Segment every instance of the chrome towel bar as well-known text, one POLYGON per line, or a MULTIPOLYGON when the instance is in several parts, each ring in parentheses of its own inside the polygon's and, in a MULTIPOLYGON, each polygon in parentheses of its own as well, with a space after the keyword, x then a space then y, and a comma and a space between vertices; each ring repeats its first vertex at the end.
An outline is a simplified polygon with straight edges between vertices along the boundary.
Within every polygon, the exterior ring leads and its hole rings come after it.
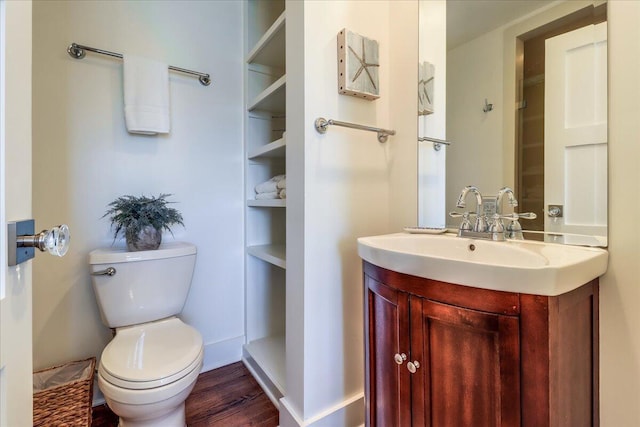
POLYGON ((441 145, 447 145, 447 146, 451 145, 451 142, 445 140, 429 137, 418 137, 418 141, 421 142, 431 142, 433 143, 433 147, 435 151, 439 151, 441 149, 441 145))
POLYGON ((394 135, 396 134, 395 130, 390 130, 384 129, 368 126, 339 121, 331 119, 317 118, 314 123, 317 131, 322 134, 326 133, 327 129, 329 125, 333 125, 345 127, 355 129, 376 132, 378 141, 382 143, 387 141, 389 135, 394 135))
MULTIPOLYGON (((105 50, 82 45, 75 43, 71 43, 67 49, 68 54, 75 59, 81 59, 85 57, 87 51, 122 59, 123 55, 122 54, 105 50)), ((201 84, 208 87, 211 83, 210 74, 202 73, 174 66, 168 66, 169 70, 175 71, 196 76, 198 77, 201 84)))

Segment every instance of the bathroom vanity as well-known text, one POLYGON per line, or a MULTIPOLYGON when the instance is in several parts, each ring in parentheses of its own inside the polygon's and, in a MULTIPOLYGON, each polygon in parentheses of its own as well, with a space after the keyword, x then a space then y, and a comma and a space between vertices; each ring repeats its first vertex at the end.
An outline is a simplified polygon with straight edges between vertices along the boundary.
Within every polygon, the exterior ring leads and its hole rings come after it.
MULTIPOLYGON (((524 292, 514 283, 515 292, 451 283, 426 277, 429 273, 423 270, 417 275, 399 271, 411 268, 410 256, 421 256, 425 265, 459 261, 454 277, 459 284, 465 276, 467 266, 471 269, 479 267, 474 252, 492 252, 500 244, 502 250, 517 249, 520 244, 484 242, 454 237, 434 239, 430 236, 412 236, 399 234, 359 239, 359 249, 363 262, 365 300, 366 384, 367 426, 597 426, 599 422, 598 401, 598 277, 606 267, 606 250, 577 248, 592 257, 586 264, 600 263, 595 277, 556 295, 543 295, 524 292), (466 261, 455 260, 456 252, 446 242, 468 252, 466 261), (441 247, 439 261, 427 250, 433 243, 441 247), (412 247, 404 252, 396 246, 412 247), (389 261, 394 253, 398 259, 389 261)), ((510 286, 501 270, 514 270, 498 261, 492 267, 498 288, 510 286)), ((551 266, 519 267, 522 281, 551 266)), ((548 245, 542 244, 537 250, 544 253, 548 245)), ((467 276, 470 283, 476 275, 467 276)), ((570 252, 566 258, 575 259, 570 252)), ((519 280, 512 275, 508 280, 519 280)))

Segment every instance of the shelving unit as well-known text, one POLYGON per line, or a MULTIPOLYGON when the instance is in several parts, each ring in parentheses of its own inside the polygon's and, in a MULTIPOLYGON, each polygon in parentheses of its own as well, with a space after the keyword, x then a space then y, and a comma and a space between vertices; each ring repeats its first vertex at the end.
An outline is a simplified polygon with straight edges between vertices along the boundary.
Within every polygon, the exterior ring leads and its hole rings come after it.
POLYGON ((251 255, 262 260, 270 263, 284 269, 286 268, 286 249, 285 245, 280 245, 277 244, 273 245, 256 245, 247 247, 247 252, 251 255))
POLYGON ((251 199, 247 201, 247 207, 286 207, 286 199, 267 199, 263 200, 251 199))
POLYGON ((257 95, 248 106, 248 111, 259 110, 268 111, 275 114, 281 114, 285 112, 286 76, 283 75, 277 80, 257 95))
POLYGON ((286 17, 284 0, 247 0, 245 23, 247 45, 245 78, 246 106, 245 150, 246 158, 245 192, 246 198, 245 227, 246 235, 246 323, 246 343, 243 349, 243 361, 276 406, 285 394, 286 378, 285 318, 286 252, 286 199, 255 200, 255 186, 277 175, 286 174, 286 74, 285 43, 286 17))

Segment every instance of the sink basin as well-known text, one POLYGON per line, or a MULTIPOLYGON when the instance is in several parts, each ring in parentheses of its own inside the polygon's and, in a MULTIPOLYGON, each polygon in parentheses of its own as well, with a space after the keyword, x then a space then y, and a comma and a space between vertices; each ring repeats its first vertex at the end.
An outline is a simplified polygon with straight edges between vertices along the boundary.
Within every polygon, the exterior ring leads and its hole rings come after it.
POLYGON ((605 249, 570 246, 533 241, 514 241, 496 242, 458 237, 454 234, 420 234, 399 233, 358 238, 358 251, 361 258, 374 265, 398 272, 435 280, 486 289, 551 296, 559 295, 570 291, 602 275, 607 269, 608 253, 605 249))

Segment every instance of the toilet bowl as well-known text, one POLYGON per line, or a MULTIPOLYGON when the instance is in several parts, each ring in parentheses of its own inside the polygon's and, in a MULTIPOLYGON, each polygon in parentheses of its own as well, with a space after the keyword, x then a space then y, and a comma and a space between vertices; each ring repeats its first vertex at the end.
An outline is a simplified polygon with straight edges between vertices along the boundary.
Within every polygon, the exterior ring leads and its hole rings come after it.
POLYGON ((177 317, 184 304, 190 285, 196 254, 195 245, 174 242, 154 251, 128 252, 122 249, 102 249, 91 252, 90 257, 93 285, 103 321, 106 325, 115 329, 115 336, 102 352, 98 370, 98 385, 112 411, 120 417, 119 427, 149 427, 154 426, 185 427, 185 400, 192 391, 201 369, 203 361, 203 342, 200 333, 177 317))
POLYGON ((202 340, 198 331, 174 317, 160 321, 118 329, 115 337, 103 351, 98 371, 98 384, 104 395, 108 405, 121 418, 120 426, 185 426, 184 402, 194 386, 202 366, 203 354, 202 340))

